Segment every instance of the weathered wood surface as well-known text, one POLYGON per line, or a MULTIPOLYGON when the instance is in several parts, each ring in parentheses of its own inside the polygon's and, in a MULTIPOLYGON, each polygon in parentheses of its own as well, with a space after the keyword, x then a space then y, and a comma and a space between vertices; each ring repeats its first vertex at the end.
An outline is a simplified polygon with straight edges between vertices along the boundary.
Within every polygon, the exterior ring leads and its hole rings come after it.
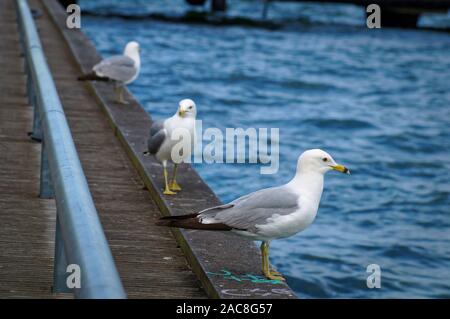
MULTIPOLYGON (((161 166, 151 158, 142 156, 151 119, 128 92, 126 97, 134 102, 126 107, 114 103, 111 86, 107 84, 85 84, 75 80, 82 71, 87 71, 99 58, 95 49, 80 31, 70 32, 64 26, 64 14, 55 1, 45 1, 48 10, 44 9, 41 1, 31 0, 29 4, 43 14, 36 20, 49 66, 52 72, 97 209, 124 285, 129 297, 160 298, 201 298, 205 296, 196 277, 186 263, 187 259, 210 297, 290 298, 295 296, 286 285, 263 282, 260 271, 260 256, 253 243, 216 233, 176 230, 172 232, 168 229, 154 226, 154 221, 162 214, 183 214, 221 202, 188 164, 181 167, 179 180, 187 189, 176 197, 167 198, 162 195, 161 166), (182 249, 175 243, 173 233, 182 249), (150 196, 142 181, 150 191, 150 196)), ((54 200, 38 199, 40 145, 29 140, 26 134, 31 128, 32 110, 27 104, 22 66, 13 1, 2 1, 0 5, 0 24, 4 33, 5 46, 0 47, 0 67, 9 76, 0 79, 0 210, 0 297, 60 297, 51 293, 53 259, 55 210, 54 200)))
POLYGON ((80 72, 63 38, 39 1, 30 1, 31 6, 42 11, 44 16, 36 20, 45 54, 57 87, 89 186, 116 264, 128 297, 151 298, 200 298, 205 296, 196 277, 190 269, 182 252, 170 232, 154 225, 155 220, 160 217, 160 211, 149 195, 135 169, 131 164, 123 148, 109 125, 105 116, 92 95, 84 83, 76 80, 80 72))
MULTIPOLYGON (((160 211, 143 186, 141 179, 131 164, 95 99, 84 84, 76 80, 79 71, 63 39, 49 18, 40 1, 29 1, 31 7, 44 13, 36 21, 44 50, 60 96, 92 195, 128 297, 151 298, 205 298, 204 293, 197 278, 190 269, 182 252, 168 229, 154 226, 154 221, 160 217, 160 211)), ((0 50, 0 69, 9 76, 0 78, 0 276, 0 297, 59 297, 51 292, 53 269, 55 210, 54 200, 38 199, 39 181, 40 144, 30 141, 26 133, 31 130, 32 108, 27 105, 24 76, 13 1, 0 1, 0 26, 3 32, 0 50)))
MULTIPOLYGON (((214 232, 172 229, 193 270, 201 281, 209 297, 230 298, 295 298, 294 294, 286 284, 265 281, 260 270, 261 266, 260 255, 254 244, 243 239, 214 232)), ((103 83, 87 83, 91 90, 97 97, 100 105, 106 113, 115 132, 125 148, 129 157, 140 173, 141 177, 163 214, 168 215, 177 215, 195 212, 210 206, 220 204, 220 201, 190 165, 184 164, 180 166, 178 180, 183 189, 177 196, 168 197, 162 194, 163 179, 161 165, 152 157, 143 156, 146 146, 146 141, 151 123, 151 119, 131 94, 127 90, 125 97, 132 104, 125 106, 115 103, 111 85, 103 83)), ((49 12, 62 33, 82 71, 87 73, 95 63, 99 61, 100 57, 95 48, 81 31, 65 28, 65 16, 60 6, 51 0, 43 0, 49 12)), ((67 56, 63 61, 69 61, 67 56)))
POLYGON ((28 104, 25 87, 26 78, 23 72, 23 60, 20 56, 20 47, 15 14, 14 1, 0 1, 0 26, 2 42, 0 46, 0 68, 3 74, 0 78, 0 298, 48 298, 57 297, 51 293, 52 278, 55 216, 56 208, 53 200, 43 199, 38 198, 39 184, 40 144, 31 142, 26 133, 31 130, 33 114, 32 108, 28 104))

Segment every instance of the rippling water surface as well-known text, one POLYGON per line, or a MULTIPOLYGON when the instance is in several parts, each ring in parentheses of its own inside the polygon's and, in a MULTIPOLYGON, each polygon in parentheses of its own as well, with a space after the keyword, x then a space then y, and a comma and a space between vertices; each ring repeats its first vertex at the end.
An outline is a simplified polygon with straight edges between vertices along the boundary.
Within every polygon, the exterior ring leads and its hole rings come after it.
MULTIPOLYGON (((197 164, 197 170, 224 202, 255 190, 287 182, 293 176, 297 156, 307 148, 323 148, 352 170, 351 177, 329 172, 317 219, 313 225, 301 234, 272 244, 272 263, 286 275, 288 282, 300 297, 450 297, 450 34, 443 32, 392 29, 368 30, 363 27, 363 10, 353 6, 290 4, 274 3, 269 10, 269 19, 280 24, 278 28, 253 27, 244 25, 218 26, 190 23, 173 23, 152 19, 135 20, 89 16, 82 19, 82 26, 104 56, 119 53, 127 41, 133 39, 141 42, 143 66, 140 78, 129 87, 154 118, 167 117, 173 113, 180 99, 190 97, 196 101, 205 127, 280 127, 280 170, 276 175, 259 175, 259 165, 197 164), (382 289, 366 288, 366 265, 378 263, 382 270, 382 289)), ((149 1, 85 1, 80 1, 82 9, 121 13, 132 15, 154 13, 182 17, 190 8, 181 0, 149 1)), ((229 16, 261 21, 261 6, 258 1, 231 0, 229 16)), ((421 20, 421 25, 436 26, 448 24, 449 16, 428 16, 421 20)))

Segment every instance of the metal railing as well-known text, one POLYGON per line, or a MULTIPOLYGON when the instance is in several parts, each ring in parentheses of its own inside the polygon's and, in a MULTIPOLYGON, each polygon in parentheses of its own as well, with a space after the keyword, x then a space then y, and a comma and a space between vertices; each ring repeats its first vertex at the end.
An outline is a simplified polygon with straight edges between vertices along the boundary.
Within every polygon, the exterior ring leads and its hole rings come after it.
POLYGON ((27 92, 30 103, 34 108, 34 118, 32 138, 42 141, 40 192, 40 198, 55 198, 57 210, 55 244, 54 283, 53 288, 55 292, 73 292, 77 298, 125 298, 126 296, 91 195, 88 186, 56 88, 47 64, 33 18, 26 0, 16 0, 17 14, 23 52, 25 57, 25 66, 27 77, 27 92), (70 273, 66 273, 67 265, 78 264, 80 272, 80 287, 69 288, 66 282, 70 273))

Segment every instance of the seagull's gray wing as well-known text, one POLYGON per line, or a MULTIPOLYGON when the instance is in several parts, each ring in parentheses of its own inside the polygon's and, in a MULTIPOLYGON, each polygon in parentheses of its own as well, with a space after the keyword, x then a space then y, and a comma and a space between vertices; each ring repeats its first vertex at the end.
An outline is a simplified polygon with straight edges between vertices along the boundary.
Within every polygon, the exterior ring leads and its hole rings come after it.
POLYGON ((267 219, 276 214, 281 215, 287 215, 292 213, 299 209, 298 202, 298 196, 284 186, 279 186, 260 190, 237 199, 229 204, 215 207, 200 212, 198 216, 202 222, 220 223, 236 229, 252 231, 256 231, 256 225, 262 225, 267 223, 267 219))
POLYGON ((102 77, 106 77, 119 82, 126 82, 131 79, 136 75, 137 69, 135 66, 134 60, 129 57, 122 55, 118 55, 116 56, 112 56, 103 60, 94 66, 93 70, 97 75, 102 77))
POLYGON ((164 121, 157 121, 152 124, 150 131, 148 142, 148 149, 151 154, 156 154, 160 148, 164 141, 166 137, 166 132, 164 128, 164 121))
POLYGON ((160 120, 152 123, 150 130, 150 137, 154 135, 159 132, 159 131, 164 129, 164 120, 160 120))

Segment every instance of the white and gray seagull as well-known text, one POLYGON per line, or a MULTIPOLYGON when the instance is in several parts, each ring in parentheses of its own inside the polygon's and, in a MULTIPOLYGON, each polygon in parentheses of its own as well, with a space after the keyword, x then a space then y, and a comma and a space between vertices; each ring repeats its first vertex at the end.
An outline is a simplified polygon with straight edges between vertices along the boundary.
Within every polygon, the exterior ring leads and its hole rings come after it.
POLYGON ((143 154, 149 153, 154 155, 162 163, 165 183, 165 188, 163 193, 166 195, 174 195, 176 191, 180 191, 181 189, 176 180, 177 168, 179 163, 191 155, 195 142, 195 125, 197 109, 195 103, 190 99, 180 100, 178 109, 173 116, 162 121, 157 121, 152 124, 150 131, 148 142, 148 151, 143 154), (183 138, 190 139, 183 141, 186 148, 183 148, 181 154, 178 151, 176 160, 172 158, 172 151, 174 147, 180 143, 180 139, 175 135, 183 135, 183 138), (168 177, 167 166, 168 162, 174 162, 173 178, 169 184, 168 177))
POLYGON ((324 174, 332 169, 340 172, 349 174, 349 170, 345 167, 336 163, 332 157, 324 151, 319 149, 312 149, 304 152, 298 159, 296 174, 290 182, 281 186, 262 189, 239 198, 227 204, 206 209, 197 213, 187 215, 163 217, 158 221, 156 225, 191 229, 225 231, 252 240, 261 241, 262 265, 263 274, 270 280, 284 280, 281 274, 270 267, 269 258, 269 245, 272 240, 291 236, 306 229, 315 219, 318 209, 324 185, 324 174))
POLYGON ((138 43, 134 41, 130 41, 125 47, 123 55, 117 55, 106 58, 101 61, 93 67, 90 73, 78 77, 78 80, 83 81, 89 80, 92 81, 114 81, 114 89, 117 96, 117 102, 124 104, 128 104, 129 103, 123 99, 123 86, 131 83, 138 77, 140 70, 140 47, 138 43))

